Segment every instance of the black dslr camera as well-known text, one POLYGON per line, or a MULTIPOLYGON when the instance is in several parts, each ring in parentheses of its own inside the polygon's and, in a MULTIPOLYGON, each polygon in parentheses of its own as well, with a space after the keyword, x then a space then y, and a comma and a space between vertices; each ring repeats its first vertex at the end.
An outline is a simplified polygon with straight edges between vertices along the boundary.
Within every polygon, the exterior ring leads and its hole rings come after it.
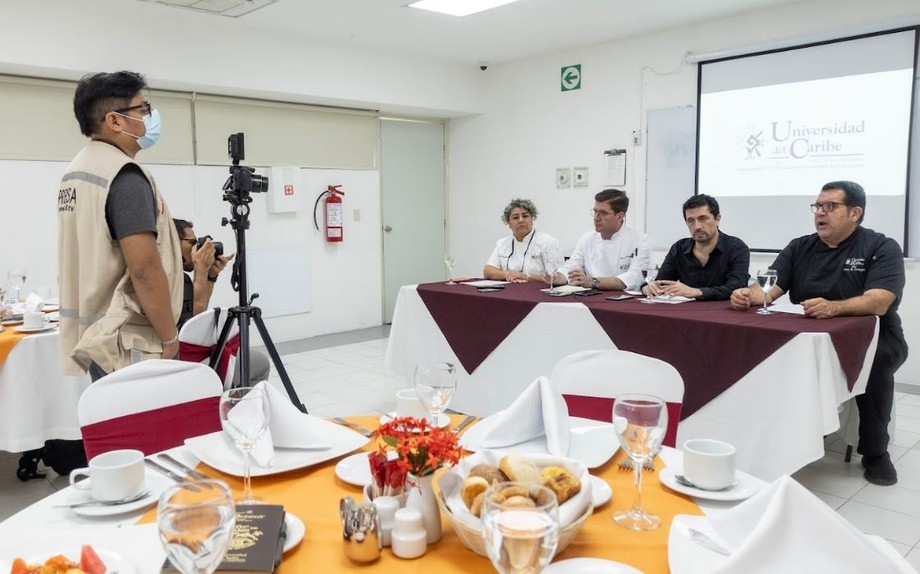
POLYGON ((255 174, 253 167, 240 166, 239 162, 245 158, 244 139, 244 133, 231 134, 228 138, 228 153, 234 164, 229 168, 231 174, 222 190, 240 195, 251 193, 262 193, 268 191, 269 181, 268 177, 255 174))
POLYGON ((211 235, 205 235, 207 236, 197 238, 197 248, 201 249, 207 239, 212 239, 212 243, 214 247, 215 251, 215 258, 222 256, 224 252, 223 243, 218 241, 214 241, 211 235))

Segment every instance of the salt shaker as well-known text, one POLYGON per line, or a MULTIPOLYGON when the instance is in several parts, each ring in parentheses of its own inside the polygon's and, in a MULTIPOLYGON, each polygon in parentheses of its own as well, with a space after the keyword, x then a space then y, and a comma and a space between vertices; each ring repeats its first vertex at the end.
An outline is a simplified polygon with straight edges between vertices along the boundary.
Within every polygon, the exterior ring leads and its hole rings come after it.
POLYGON ((358 504, 350 497, 343 497, 340 503, 340 513, 343 523, 343 539, 344 551, 347 557, 354 562, 361 563, 373 562, 381 556, 380 522, 376 507, 372 503, 358 504))
POLYGON ((427 547, 427 533, 424 527, 420 511, 415 508, 403 508, 396 511, 394 525, 391 535, 392 551, 397 557, 411 559, 419 557, 425 554, 427 547))
POLYGON ((389 496, 381 496, 374 499, 373 503, 376 508, 380 522, 380 537, 383 547, 389 547, 391 544, 391 535, 395 522, 395 515, 399 508, 399 499, 389 496))

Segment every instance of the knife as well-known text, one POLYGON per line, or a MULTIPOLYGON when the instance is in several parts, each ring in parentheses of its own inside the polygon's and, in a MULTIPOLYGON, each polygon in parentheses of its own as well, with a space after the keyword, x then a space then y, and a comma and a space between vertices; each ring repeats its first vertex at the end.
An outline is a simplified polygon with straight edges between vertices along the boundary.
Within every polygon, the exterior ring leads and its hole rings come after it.
POLYGON ((465 428, 477 420, 477 417, 473 415, 468 415, 464 420, 459 423, 457 427, 454 428, 452 432, 455 434, 459 434, 465 428))
POLYGON ((157 458, 169 463, 180 469, 193 479, 198 480, 207 480, 209 477, 184 464, 170 455, 165 453, 157 454, 157 458))
POLYGON ((187 482, 186 478, 149 459, 145 458, 144 462, 148 466, 157 471, 165 475, 171 479, 177 482, 187 482))

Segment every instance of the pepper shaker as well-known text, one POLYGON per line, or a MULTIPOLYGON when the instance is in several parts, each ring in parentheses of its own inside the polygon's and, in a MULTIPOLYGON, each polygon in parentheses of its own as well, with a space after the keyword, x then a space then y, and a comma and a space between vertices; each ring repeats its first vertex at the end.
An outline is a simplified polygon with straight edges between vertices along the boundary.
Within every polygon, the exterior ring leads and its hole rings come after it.
POLYGON ((377 510, 380 521, 380 535, 382 546, 387 547, 391 546, 391 536, 395 523, 395 515, 399 508, 399 499, 389 496, 381 496, 374 499, 373 503, 377 510))
POLYGON ((412 559, 424 555, 427 549, 427 533, 422 520, 422 516, 419 510, 415 508, 403 508, 396 511, 395 516, 395 521, 391 536, 392 551, 398 558, 412 559))

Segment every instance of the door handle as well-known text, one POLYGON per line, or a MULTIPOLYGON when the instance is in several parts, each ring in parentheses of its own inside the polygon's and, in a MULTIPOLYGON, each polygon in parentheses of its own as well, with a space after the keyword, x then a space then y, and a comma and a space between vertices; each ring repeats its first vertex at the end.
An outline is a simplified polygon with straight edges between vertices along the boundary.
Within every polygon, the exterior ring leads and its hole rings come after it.
POLYGON ((392 231, 392 227, 388 225, 385 225, 384 227, 384 231, 387 233, 389 233, 392 231))

